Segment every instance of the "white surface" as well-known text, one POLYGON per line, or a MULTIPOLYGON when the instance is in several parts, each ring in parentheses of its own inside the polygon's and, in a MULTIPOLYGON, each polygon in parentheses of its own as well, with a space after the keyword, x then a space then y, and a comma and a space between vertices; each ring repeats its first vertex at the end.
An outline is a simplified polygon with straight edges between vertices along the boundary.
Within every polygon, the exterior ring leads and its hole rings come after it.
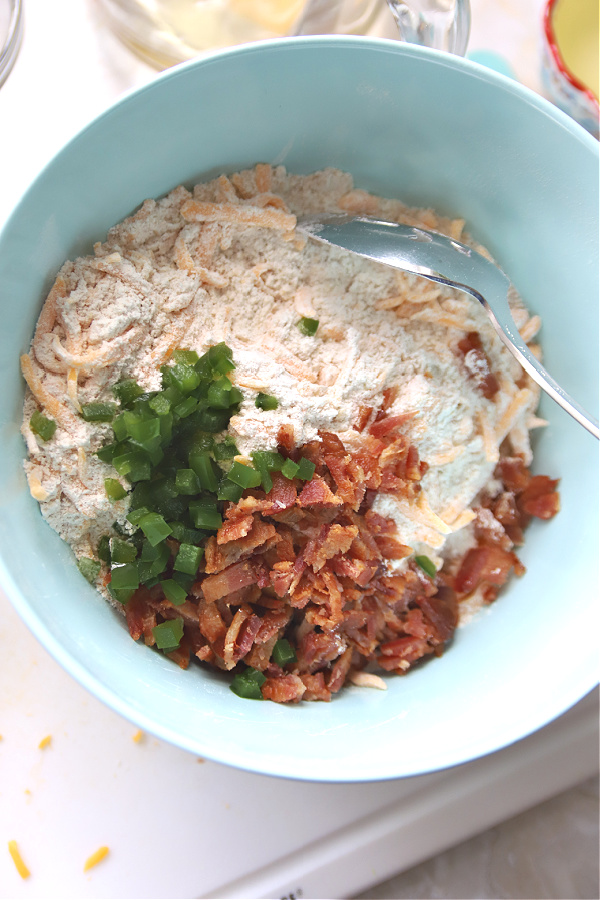
MULTIPOLYGON (((401 782, 349 786, 302 784, 252 775, 207 763, 147 736, 134 743, 134 727, 100 704, 64 673, 28 633, 0 592, 0 697, 0 897, 276 897, 302 889, 304 897, 348 896, 593 774, 597 768, 596 701, 592 698, 528 741, 459 769, 401 782), (15 838, 32 874, 28 881, 21 881, 6 851, 6 842, 15 838), (82 872, 85 859, 103 843, 110 847, 109 857, 87 875, 82 872), (37 745, 48 734, 52 742, 43 750, 37 745)), ((129 55, 96 19, 91 2, 27 0, 24 43, 13 73, 0 91, 0 130, 3 148, 0 193, 1 222, 40 168, 68 139, 123 92, 147 82, 155 73, 129 55)), ((470 48, 504 52, 525 84, 537 88, 537 40, 540 0, 473 0, 473 35, 470 48)))
POLYGON ((86 898, 281 897, 292 894, 309 898, 349 896, 590 776, 597 768, 597 698, 593 694, 556 723, 524 741, 490 757, 444 772, 401 781, 359 785, 324 785, 277 780, 206 762, 148 736, 135 743, 136 729, 85 692, 38 645, 0 593, 0 660, 2 740, 0 744, 0 898, 86 898), (5 848, 15 838, 32 875, 28 882, 20 879, 5 848), (84 860, 101 845, 110 847, 109 857, 85 875, 84 860), (40 750, 39 742, 50 734, 51 744, 40 750))

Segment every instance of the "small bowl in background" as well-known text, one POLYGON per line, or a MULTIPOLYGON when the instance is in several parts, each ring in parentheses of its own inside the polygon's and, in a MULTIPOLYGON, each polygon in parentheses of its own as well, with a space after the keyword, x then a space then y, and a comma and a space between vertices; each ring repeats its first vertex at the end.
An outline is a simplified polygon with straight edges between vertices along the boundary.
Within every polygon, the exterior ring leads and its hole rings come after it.
POLYGON ((599 9, 596 0, 548 0, 544 11, 542 46, 542 82, 545 95, 561 109, 570 115, 595 137, 599 137, 599 125, 600 109, 598 100, 599 56, 599 9))

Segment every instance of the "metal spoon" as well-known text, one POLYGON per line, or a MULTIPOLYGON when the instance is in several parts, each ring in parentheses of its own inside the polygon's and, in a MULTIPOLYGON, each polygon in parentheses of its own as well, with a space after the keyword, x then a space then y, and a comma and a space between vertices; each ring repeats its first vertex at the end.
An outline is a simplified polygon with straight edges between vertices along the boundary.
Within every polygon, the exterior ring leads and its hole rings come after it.
POLYGON ((521 337, 510 312, 507 296, 510 283, 507 277, 496 265, 468 246, 445 236, 423 229, 361 216, 335 215, 302 216, 298 218, 297 230, 320 242, 340 247, 350 252, 404 271, 420 275, 432 281, 450 286, 473 296, 484 308, 501 340, 537 384, 579 423, 599 440, 600 435, 599 423, 565 392, 533 355, 521 337))

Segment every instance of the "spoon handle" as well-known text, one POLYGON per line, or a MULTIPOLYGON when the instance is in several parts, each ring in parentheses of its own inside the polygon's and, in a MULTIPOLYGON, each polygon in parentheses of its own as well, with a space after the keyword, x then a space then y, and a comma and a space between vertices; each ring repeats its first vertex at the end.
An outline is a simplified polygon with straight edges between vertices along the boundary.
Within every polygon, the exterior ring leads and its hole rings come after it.
POLYGON ((591 434, 600 439, 599 423, 553 379, 542 364, 536 359, 522 339, 514 322, 508 302, 509 279, 495 264, 468 246, 438 233, 414 227, 359 216, 354 217, 343 215, 306 217, 299 218, 297 229, 316 240, 341 247, 356 254, 401 270, 420 275, 432 281, 450 286, 474 297, 484 308, 500 338, 531 378, 556 402, 591 434))

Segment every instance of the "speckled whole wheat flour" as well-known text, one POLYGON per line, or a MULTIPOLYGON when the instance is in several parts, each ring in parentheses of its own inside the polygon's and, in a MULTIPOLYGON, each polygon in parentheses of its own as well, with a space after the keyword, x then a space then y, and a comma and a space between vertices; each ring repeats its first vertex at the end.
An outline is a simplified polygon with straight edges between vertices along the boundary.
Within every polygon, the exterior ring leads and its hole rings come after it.
MULTIPOLYGON (((500 444, 506 439, 512 450, 530 461, 529 429, 542 423, 534 415, 539 392, 498 339, 480 306, 464 294, 306 240, 293 231, 295 213, 350 211, 434 229, 476 246, 463 232, 463 220, 447 220, 428 210, 411 210, 397 200, 384 200, 355 189, 350 175, 331 169, 306 176, 288 175, 283 167, 261 166, 188 189, 178 187, 162 200, 147 200, 133 216, 111 229, 105 241, 94 246, 94 255, 65 263, 45 304, 23 371, 31 388, 24 407, 23 433, 30 453, 25 466, 31 490, 49 524, 71 545, 77 557, 94 555, 98 539, 116 520, 124 524, 128 501, 108 502, 103 479, 116 473, 93 454, 111 433, 109 425, 87 424, 78 415, 79 403, 112 398, 111 386, 124 377, 135 378, 145 390, 160 388, 159 367, 177 346, 203 351, 222 340, 232 348, 236 365, 234 380, 246 398, 228 427, 242 455, 276 446, 280 425, 292 425, 297 445, 317 437, 319 430, 333 431, 351 449, 360 436, 353 428, 362 407, 380 409, 386 388, 400 388, 389 414, 413 413, 405 431, 428 467, 418 505, 411 509, 390 495, 379 495, 373 508, 395 520, 401 542, 431 557, 438 567, 446 555, 465 551, 471 540, 472 504, 493 476, 500 444), (458 341, 470 331, 477 331, 501 389, 491 401, 482 396, 456 348, 458 341), (56 436, 47 443, 37 439, 27 424, 35 407, 58 421, 56 436), (277 396, 279 409, 259 411, 254 402, 258 390, 277 396), (296 325, 301 315, 319 319, 316 336, 304 336, 296 325), (217 214, 220 206, 235 211, 237 220, 217 214)), ((517 324, 528 342, 540 326, 512 291, 511 300, 517 324)))

